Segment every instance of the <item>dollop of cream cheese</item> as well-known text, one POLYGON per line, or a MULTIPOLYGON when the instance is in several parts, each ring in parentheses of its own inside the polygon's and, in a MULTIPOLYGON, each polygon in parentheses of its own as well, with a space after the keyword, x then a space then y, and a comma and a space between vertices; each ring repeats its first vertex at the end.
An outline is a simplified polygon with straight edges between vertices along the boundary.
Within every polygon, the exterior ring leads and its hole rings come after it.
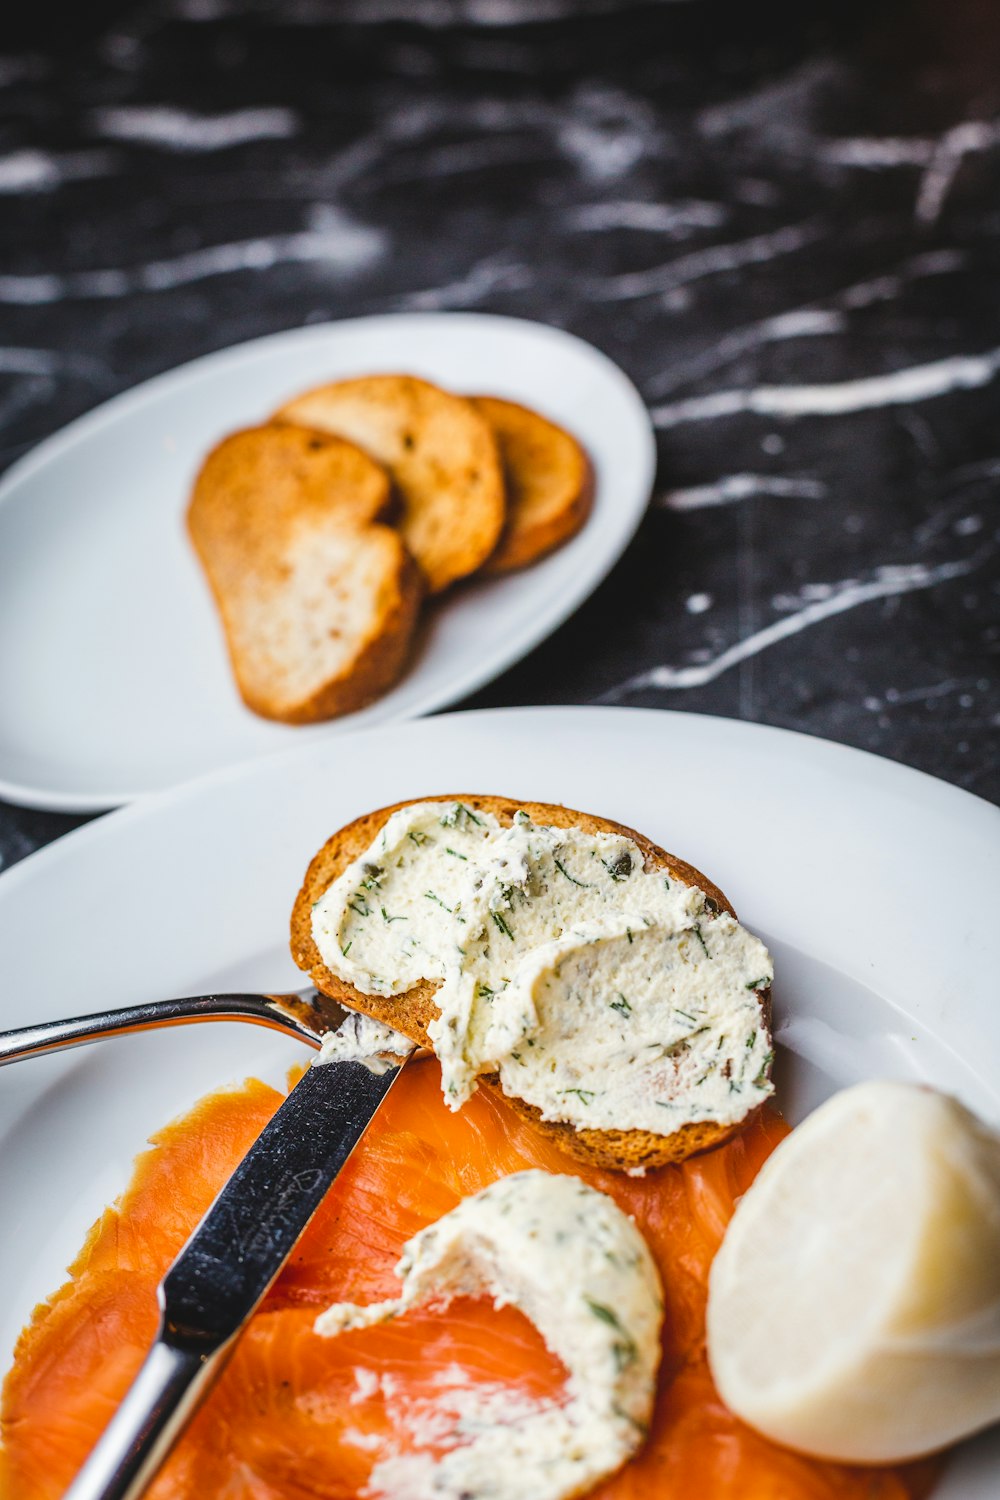
POLYGON ((415 1044, 401 1034, 365 1015, 350 1012, 344 1019, 339 1027, 325 1036, 314 1066, 334 1062, 358 1062, 376 1076, 381 1076, 415 1051, 415 1044))
POLYGON ((509 828, 460 802, 425 802, 393 813, 369 849, 339 876, 313 908, 313 934, 326 967, 365 994, 398 995, 423 979, 441 982, 435 997, 440 1013, 428 1033, 442 1065, 444 1096, 455 1109, 466 1101, 482 1073, 499 1072, 504 1091, 536 1106, 544 1119, 599 1129, 640 1129, 668 1136, 690 1122, 737 1123, 774 1091, 769 1076, 774 1053, 758 993, 770 985, 773 969, 765 946, 697 889, 658 870, 645 870, 642 852, 632 840, 618 834, 536 825, 521 811, 509 828))
POLYGON ((337 1303, 317 1318, 315 1331, 326 1336, 387 1321, 422 1303, 444 1306, 459 1296, 489 1296, 496 1306, 515 1305, 535 1324, 545 1341, 568 1369, 564 1402, 537 1404, 532 1410, 515 1400, 507 1413, 490 1403, 488 1420, 468 1422, 472 1440, 437 1459, 417 1453, 383 1460, 373 1472, 368 1493, 453 1500, 523 1500, 563 1500, 587 1491, 633 1456, 648 1432, 661 1349, 662 1290, 655 1262, 639 1230, 608 1196, 571 1177, 531 1169, 502 1179, 471 1197, 408 1241, 396 1271, 402 1283, 400 1298, 363 1307, 337 1303))

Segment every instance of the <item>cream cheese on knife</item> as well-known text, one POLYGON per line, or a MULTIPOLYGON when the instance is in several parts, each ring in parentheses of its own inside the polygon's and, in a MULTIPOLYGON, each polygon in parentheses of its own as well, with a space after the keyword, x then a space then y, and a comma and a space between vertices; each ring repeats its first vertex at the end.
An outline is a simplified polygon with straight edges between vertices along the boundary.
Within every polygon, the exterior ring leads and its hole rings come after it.
POLYGON ((537 826, 522 812, 510 827, 459 802, 425 802, 393 812, 369 849, 341 874, 312 910, 313 935, 326 967, 365 994, 400 995, 422 979, 442 981, 435 997, 441 1015, 429 1026, 447 1100, 456 1109, 471 1095, 479 1075, 498 1071, 505 1091, 537 1106, 544 1119, 597 1129, 641 1129, 666 1136, 693 1122, 737 1123, 774 1091, 769 1076, 773 1053, 758 994, 772 982, 772 964, 765 946, 699 891, 659 870, 646 871, 639 846, 621 834, 537 826))
POLYGON ((350 1012, 336 1030, 326 1034, 313 1066, 334 1062, 358 1061, 376 1076, 380 1076, 415 1050, 415 1044, 401 1034, 365 1015, 350 1012))
POLYGON ((387 1321, 422 1303, 445 1306, 456 1297, 486 1295, 498 1306, 515 1305, 536 1325, 548 1346, 567 1366, 566 1401, 541 1403, 528 1410, 514 1397, 508 1412, 491 1408, 466 1421, 471 1440, 436 1460, 423 1453, 384 1459, 372 1472, 368 1494, 489 1500, 561 1500, 586 1492, 632 1457, 648 1433, 661 1350, 662 1290, 653 1257, 637 1228, 610 1198, 573 1177, 531 1170, 506 1177, 471 1197, 408 1241, 396 1271, 403 1283, 400 1298, 366 1307, 337 1303, 317 1319, 315 1331, 326 1336, 387 1321))

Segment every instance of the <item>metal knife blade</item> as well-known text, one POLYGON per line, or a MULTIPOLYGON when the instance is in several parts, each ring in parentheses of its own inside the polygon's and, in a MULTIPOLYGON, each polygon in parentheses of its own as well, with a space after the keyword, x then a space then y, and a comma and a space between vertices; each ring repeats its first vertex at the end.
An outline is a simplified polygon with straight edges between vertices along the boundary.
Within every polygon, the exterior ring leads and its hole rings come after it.
POLYGON ((354 1062, 311 1066, 249 1150, 169 1270, 160 1287, 161 1322, 158 1336, 124 1401, 66 1495, 65 1500, 135 1500, 150 1483, 234 1347, 236 1338, 270 1287, 300 1235, 399 1074, 403 1062, 379 1076, 354 1062))

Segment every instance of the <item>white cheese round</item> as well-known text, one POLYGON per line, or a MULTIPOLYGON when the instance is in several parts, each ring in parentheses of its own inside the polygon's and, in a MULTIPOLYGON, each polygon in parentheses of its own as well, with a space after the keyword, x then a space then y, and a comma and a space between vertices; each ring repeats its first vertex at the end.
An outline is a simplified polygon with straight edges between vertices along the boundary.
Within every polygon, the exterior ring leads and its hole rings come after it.
POLYGON ((903 1461, 940 1449, 1000 1418, 1000 1138, 950 1097, 912 1084, 871 1081, 841 1092, 816 1111, 777 1148, 738 1206, 711 1271, 707 1326, 709 1359, 722 1398, 740 1418, 780 1444, 820 1457, 864 1464, 903 1461))

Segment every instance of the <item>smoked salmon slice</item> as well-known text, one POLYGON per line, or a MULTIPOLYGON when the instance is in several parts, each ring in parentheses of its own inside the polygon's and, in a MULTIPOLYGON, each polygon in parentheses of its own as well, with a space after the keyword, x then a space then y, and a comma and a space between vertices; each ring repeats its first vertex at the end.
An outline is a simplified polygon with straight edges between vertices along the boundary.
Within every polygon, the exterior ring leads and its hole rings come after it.
MULTIPOLYGON (((429 1058, 408 1065, 238 1345, 234 1358, 151 1489, 152 1500, 350 1500, 366 1494, 374 1465, 384 1458, 418 1451, 439 1455, 460 1442, 470 1413, 559 1399, 565 1372, 530 1323, 513 1309, 460 1300, 445 1311, 421 1310, 389 1324, 323 1340, 311 1330, 316 1313, 334 1300, 366 1302, 396 1295, 395 1263, 407 1238, 497 1177, 529 1167, 574 1174, 611 1195, 643 1231, 661 1269, 667 1300, 659 1394, 650 1439, 635 1460, 592 1492, 600 1500, 913 1500, 928 1495, 939 1467, 928 1463, 892 1469, 856 1468, 812 1461, 778 1448, 741 1425, 723 1406, 713 1386, 705 1357, 704 1322, 709 1267, 736 1202, 787 1128, 775 1113, 763 1113, 727 1145, 639 1180, 580 1165, 516 1117, 499 1098, 480 1090, 459 1114, 450 1113, 442 1101, 437 1063, 429 1058)), ((252 1080, 209 1096, 154 1137, 122 1198, 96 1223, 60 1291, 36 1310, 18 1345, 0 1402, 0 1495, 5 1500, 58 1500, 126 1391, 156 1331, 156 1285, 226 1178, 281 1102, 280 1093, 252 1080)))

